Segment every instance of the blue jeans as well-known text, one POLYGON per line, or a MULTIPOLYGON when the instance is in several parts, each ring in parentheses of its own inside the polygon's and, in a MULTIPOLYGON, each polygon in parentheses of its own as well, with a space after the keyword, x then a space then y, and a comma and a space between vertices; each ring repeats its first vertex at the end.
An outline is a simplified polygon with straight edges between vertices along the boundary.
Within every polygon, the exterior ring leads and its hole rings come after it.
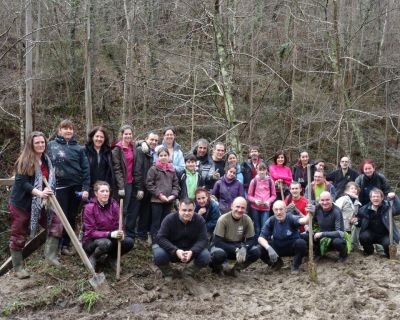
POLYGON ((261 231, 262 228, 269 217, 269 211, 262 211, 252 208, 251 209, 251 217, 253 221, 254 224, 255 234, 258 237, 260 235, 261 231))
MULTIPOLYGON (((166 251, 158 245, 157 244, 152 246, 153 252, 153 256, 155 265, 159 266, 162 265, 166 265, 170 263, 171 262, 180 262, 179 258, 175 255, 171 255, 166 251)), ((207 249, 203 249, 198 255, 193 258, 192 259, 195 265, 200 268, 207 267, 210 262, 210 253, 207 249)))

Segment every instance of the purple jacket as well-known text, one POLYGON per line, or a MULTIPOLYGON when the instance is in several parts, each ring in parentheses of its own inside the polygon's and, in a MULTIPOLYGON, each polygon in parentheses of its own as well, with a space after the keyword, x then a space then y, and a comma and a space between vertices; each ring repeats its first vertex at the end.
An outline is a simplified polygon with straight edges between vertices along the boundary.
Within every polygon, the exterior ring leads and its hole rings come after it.
POLYGON ((114 199, 110 199, 109 203, 103 207, 99 204, 95 198, 93 198, 90 203, 85 206, 83 219, 84 229, 83 243, 90 239, 107 238, 109 234, 109 232, 113 231, 118 230, 119 218, 119 207, 117 203, 114 199))
POLYGON ((212 193, 214 195, 218 198, 219 202, 220 212, 224 213, 228 212, 231 208, 231 204, 236 197, 240 196, 244 197, 244 191, 243 184, 239 182, 236 178, 230 182, 227 181, 225 175, 217 181, 214 186, 212 193))

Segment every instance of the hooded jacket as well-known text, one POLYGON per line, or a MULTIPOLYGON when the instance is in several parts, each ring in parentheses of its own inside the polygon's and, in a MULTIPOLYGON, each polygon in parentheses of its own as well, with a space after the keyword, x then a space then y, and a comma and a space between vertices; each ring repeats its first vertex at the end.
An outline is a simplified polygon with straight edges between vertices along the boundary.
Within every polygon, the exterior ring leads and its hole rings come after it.
POLYGON ((48 154, 55 168, 57 187, 67 187, 79 185, 82 185, 82 191, 89 191, 90 185, 90 174, 89 163, 83 148, 80 144, 79 146, 74 136, 68 142, 61 136, 57 136, 55 140, 50 141, 48 144, 48 154))
POLYGON ((219 200, 220 207, 220 211, 224 213, 228 212, 231 208, 231 204, 236 197, 240 196, 244 197, 244 190, 243 186, 236 178, 229 182, 228 182, 225 175, 219 179, 215 184, 213 189, 211 193, 216 196, 219 200))

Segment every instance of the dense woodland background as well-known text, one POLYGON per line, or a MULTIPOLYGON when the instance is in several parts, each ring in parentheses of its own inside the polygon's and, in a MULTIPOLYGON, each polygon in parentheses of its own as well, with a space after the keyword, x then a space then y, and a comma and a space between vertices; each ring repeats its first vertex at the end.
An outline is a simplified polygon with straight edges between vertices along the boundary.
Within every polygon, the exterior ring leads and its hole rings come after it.
MULTIPOLYGON (((177 140, 186 152, 198 137, 226 141, 231 148, 246 156, 246 145, 257 144, 261 145, 264 158, 270 158, 277 149, 286 150, 293 165, 299 150, 308 149, 312 159, 323 158, 328 164, 328 169, 334 169, 339 156, 350 154, 355 167, 364 158, 372 158, 378 163, 380 171, 386 174, 394 188, 398 188, 400 148, 400 91, 400 3, 395 0, 276 0, 272 1, 252 0, 81 0, 17 0, 1 2, 0 17, 0 177, 10 176, 25 133, 30 127, 30 109, 32 109, 32 127, 52 136, 60 119, 70 117, 77 123, 77 134, 83 144, 87 128, 103 123, 115 137, 122 122, 134 124, 136 137, 142 138, 147 130, 161 130, 170 124, 178 128, 177 140)), ((7 216, 5 204, 8 196, 3 187, 1 216, 7 216)))

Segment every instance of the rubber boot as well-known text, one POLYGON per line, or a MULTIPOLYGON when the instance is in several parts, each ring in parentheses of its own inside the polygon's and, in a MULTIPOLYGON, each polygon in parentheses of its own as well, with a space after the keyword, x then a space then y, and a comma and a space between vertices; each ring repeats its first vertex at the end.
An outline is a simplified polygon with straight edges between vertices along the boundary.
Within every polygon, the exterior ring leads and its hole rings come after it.
POLYGON ((300 255, 295 255, 293 259, 291 271, 292 274, 298 274, 300 270, 300 266, 302 262, 302 256, 300 255))
POLYGON ((227 261, 225 261, 222 265, 223 273, 228 276, 236 277, 238 276, 236 268, 236 263, 232 264, 231 264, 227 261))
POLYGON ((25 279, 30 277, 30 275, 27 270, 26 271, 23 267, 23 260, 22 251, 13 251, 12 249, 11 253, 12 261, 15 274, 15 276, 19 279, 25 279))
POLYGON ((182 274, 183 278, 193 278, 194 275, 197 274, 200 269, 200 268, 195 265, 193 261, 192 261, 187 264, 187 266, 183 269, 182 274))
POLYGON ((240 272, 241 271, 247 268, 251 263, 252 262, 245 261, 247 262, 240 263, 236 263, 236 270, 240 272))
POLYGON ((69 246, 63 246, 61 249, 61 254, 67 256, 74 256, 75 254, 75 252, 71 250, 69 246))
POLYGON ((172 280, 173 272, 172 268, 171 268, 170 264, 165 264, 167 265, 160 265, 158 266, 160 269, 163 275, 164 279, 168 281, 172 280))
POLYGON ((59 242, 59 238, 53 237, 54 236, 49 236, 46 241, 45 248, 45 259, 48 264, 56 267, 60 267, 62 265, 61 264, 58 259, 57 254, 59 242))

